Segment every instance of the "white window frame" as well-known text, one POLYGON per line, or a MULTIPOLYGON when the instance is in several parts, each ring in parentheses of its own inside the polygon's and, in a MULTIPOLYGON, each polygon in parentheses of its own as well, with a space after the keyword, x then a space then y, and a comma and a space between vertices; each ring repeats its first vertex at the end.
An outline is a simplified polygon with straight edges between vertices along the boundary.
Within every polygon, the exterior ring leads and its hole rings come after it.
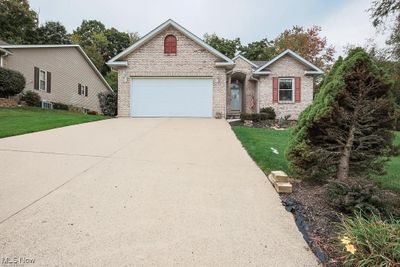
MULTIPOLYGON (((278 103, 294 103, 295 101, 295 78, 291 77, 280 77, 278 80, 278 103), (292 82, 292 100, 289 101, 285 100, 281 101, 280 98, 280 94, 281 88, 280 90, 280 84, 281 80, 291 80, 292 82)), ((287 91, 290 89, 282 89, 287 91)))
POLYGON ((39 90, 43 91, 47 91, 47 71, 43 70, 44 69, 39 69, 39 90), (44 89, 41 88, 41 80, 42 82, 41 76, 41 72, 44 72, 44 89))
POLYGON ((86 91, 88 87, 89 86, 85 85, 81 84, 81 90, 80 95, 85 97, 86 95, 86 91))

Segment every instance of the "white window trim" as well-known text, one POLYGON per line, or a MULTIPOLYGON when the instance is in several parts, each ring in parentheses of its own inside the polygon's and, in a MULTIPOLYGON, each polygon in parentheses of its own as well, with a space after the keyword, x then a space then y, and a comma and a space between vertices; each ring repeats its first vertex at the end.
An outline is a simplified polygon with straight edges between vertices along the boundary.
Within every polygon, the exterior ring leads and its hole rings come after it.
POLYGON ((278 78, 278 103, 295 103, 295 78, 291 77, 282 77, 278 78), (288 79, 292 80, 292 100, 290 101, 281 101, 280 98, 280 81, 283 80, 290 80, 288 79))
POLYGON ((43 70, 44 69, 39 69, 39 90, 43 91, 47 91, 47 71, 43 70), (44 72, 45 76, 44 77, 44 89, 41 89, 40 82, 41 84, 41 80, 42 81, 40 77, 41 77, 41 72, 44 72))
POLYGON ((86 97, 86 93, 88 86, 86 85, 81 84, 81 91, 80 95, 86 97))

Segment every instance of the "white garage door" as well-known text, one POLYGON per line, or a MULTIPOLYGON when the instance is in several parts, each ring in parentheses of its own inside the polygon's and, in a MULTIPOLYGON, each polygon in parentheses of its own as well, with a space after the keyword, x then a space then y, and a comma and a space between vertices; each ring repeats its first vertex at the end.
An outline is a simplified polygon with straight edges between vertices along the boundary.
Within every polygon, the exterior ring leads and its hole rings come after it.
POLYGON ((131 116, 136 117, 212 117, 212 79, 186 78, 133 78, 131 88, 131 116))

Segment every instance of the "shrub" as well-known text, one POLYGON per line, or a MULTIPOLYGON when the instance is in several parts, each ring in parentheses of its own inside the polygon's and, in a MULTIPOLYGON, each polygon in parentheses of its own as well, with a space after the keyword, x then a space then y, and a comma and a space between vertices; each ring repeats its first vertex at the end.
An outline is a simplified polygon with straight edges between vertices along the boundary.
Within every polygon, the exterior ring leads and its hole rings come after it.
POLYGON ((374 215, 367 217, 357 213, 355 217, 344 217, 340 225, 341 233, 340 239, 342 244, 345 255, 345 265, 350 266, 398 266, 400 259, 400 221, 392 218, 386 221, 382 220, 380 216, 374 215))
POLYGON ((105 93, 99 93, 98 96, 101 110, 104 115, 111 116, 116 116, 117 114, 117 95, 113 92, 109 92, 105 93))
POLYGON ((265 107, 260 109, 260 113, 265 114, 266 114, 267 119, 275 120, 274 119, 276 118, 276 114, 274 108, 272 107, 265 107))
POLYGON ((268 118, 267 114, 263 113, 243 113, 240 115, 240 119, 243 121, 246 120, 250 120, 254 122, 257 122, 267 120, 268 118))
POLYGON ((16 71, 3 68, 0 68, 0 97, 7 97, 15 95, 21 93, 25 87, 26 82, 24 77, 21 73, 16 71))
POLYGON ((344 182, 334 181, 336 182, 331 182, 328 186, 328 197, 332 205, 342 212, 348 214, 352 214, 356 211, 362 211, 366 213, 386 213, 386 209, 384 204, 380 198, 377 191, 376 186, 372 182, 362 181, 354 181, 346 183, 344 182))
POLYGON ((35 92, 31 91, 27 91, 22 95, 21 100, 25 101, 28 106, 32 106, 39 107, 41 103, 41 98, 39 94, 35 92))
POLYGON ((104 77, 107 82, 114 91, 115 92, 119 91, 118 90, 118 72, 114 70, 111 70, 111 71, 107 73, 105 77, 104 77))
POLYGON ((65 104, 56 102, 54 102, 53 105, 53 109, 65 110, 69 110, 69 106, 65 104))

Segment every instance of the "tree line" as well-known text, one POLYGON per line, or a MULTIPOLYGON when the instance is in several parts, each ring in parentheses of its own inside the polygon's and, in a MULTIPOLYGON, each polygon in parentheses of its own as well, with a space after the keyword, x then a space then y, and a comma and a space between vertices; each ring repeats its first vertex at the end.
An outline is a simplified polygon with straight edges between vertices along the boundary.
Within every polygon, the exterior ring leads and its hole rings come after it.
POLYGON ((252 42, 246 45, 241 44, 240 38, 230 39, 221 38, 214 34, 205 34, 204 39, 206 42, 227 56, 233 58, 236 53, 239 53, 250 60, 259 61, 268 61, 287 49, 290 49, 296 52, 303 57, 325 71, 329 70, 334 60, 335 48, 327 43, 327 38, 321 35, 321 27, 315 26, 306 29, 301 26, 293 26, 292 28, 284 31, 272 40, 265 38, 261 40, 252 42))
POLYGON ((139 39, 138 33, 134 32, 130 33, 120 31, 115 28, 106 28, 102 22, 95 20, 83 20, 80 26, 75 29, 72 33, 68 33, 65 27, 61 22, 55 21, 48 21, 43 24, 39 25, 38 14, 30 6, 28 0, 0 0, 0 39, 5 42, 11 44, 79 44, 90 58, 96 67, 106 79, 112 88, 117 89, 117 75, 105 63, 114 56, 128 47, 139 39))

